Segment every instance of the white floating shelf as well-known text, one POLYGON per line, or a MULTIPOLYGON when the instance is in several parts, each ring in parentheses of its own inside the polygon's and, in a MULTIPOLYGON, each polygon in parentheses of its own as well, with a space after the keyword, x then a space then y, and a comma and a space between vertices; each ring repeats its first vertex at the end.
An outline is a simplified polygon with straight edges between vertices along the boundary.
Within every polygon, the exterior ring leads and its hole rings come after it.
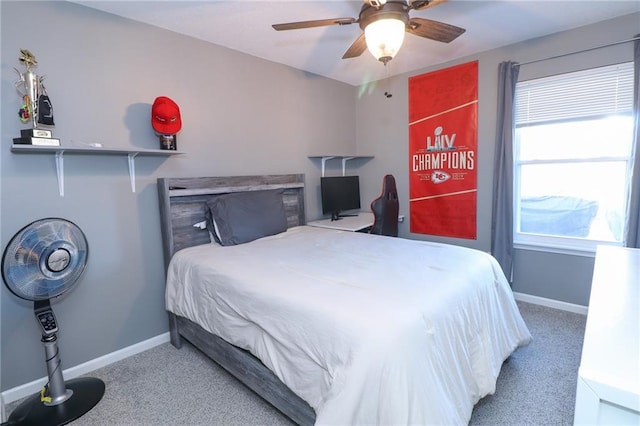
POLYGON ((375 157, 373 156, 369 156, 355 155, 351 156, 339 155, 313 155, 307 157, 314 159, 318 158, 321 159, 321 176, 325 176, 325 166, 327 161, 336 158, 342 160, 342 175, 345 176, 346 172, 346 165, 347 161, 354 159, 370 159, 375 157))
POLYGON ((132 192, 135 192, 135 157, 140 156, 161 156, 166 157, 183 153, 178 151, 154 149, 132 149, 114 148, 92 147, 42 146, 13 144, 10 150, 14 153, 27 154, 55 154, 56 168, 60 196, 64 196, 64 154, 77 155, 109 155, 122 156, 126 155, 128 160, 129 173, 132 192))

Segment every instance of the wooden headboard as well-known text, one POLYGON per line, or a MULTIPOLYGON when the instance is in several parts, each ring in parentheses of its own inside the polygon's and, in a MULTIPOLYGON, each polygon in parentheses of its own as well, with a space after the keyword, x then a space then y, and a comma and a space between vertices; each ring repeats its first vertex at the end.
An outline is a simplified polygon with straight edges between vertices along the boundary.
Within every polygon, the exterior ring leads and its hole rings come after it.
POLYGON ((193 227, 196 223, 205 221, 205 212, 206 202, 219 194, 235 192, 282 189, 288 227, 298 226, 306 224, 304 204, 304 174, 235 176, 219 177, 173 178, 158 178, 158 189, 165 267, 167 267, 174 253, 179 250, 191 246, 210 243, 208 231, 193 227))

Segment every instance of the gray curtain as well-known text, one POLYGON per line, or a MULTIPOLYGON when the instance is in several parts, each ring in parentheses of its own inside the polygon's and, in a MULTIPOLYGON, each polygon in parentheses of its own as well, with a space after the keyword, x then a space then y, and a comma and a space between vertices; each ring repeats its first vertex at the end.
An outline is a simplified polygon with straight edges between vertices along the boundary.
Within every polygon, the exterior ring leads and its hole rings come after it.
POLYGON ((514 62, 506 61, 499 65, 497 109, 497 119, 494 170, 494 177, 492 207, 491 252, 501 266, 507 278, 512 282, 513 254, 513 149, 514 125, 514 102, 515 90, 520 66, 514 62))
POLYGON ((633 106, 634 122, 634 156, 629 207, 628 216, 627 214, 628 221, 626 229, 626 247, 640 248, 640 40, 637 39, 640 34, 635 36, 634 47, 634 102, 633 106))

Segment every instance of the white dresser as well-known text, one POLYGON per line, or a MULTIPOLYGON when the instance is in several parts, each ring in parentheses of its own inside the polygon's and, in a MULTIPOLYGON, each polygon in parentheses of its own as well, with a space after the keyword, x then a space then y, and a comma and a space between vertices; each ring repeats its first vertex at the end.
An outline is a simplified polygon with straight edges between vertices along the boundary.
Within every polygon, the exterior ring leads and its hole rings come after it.
POLYGON ((583 347, 578 377, 574 422, 575 425, 640 425, 640 249, 633 249, 605 246, 599 246, 597 250, 583 347))

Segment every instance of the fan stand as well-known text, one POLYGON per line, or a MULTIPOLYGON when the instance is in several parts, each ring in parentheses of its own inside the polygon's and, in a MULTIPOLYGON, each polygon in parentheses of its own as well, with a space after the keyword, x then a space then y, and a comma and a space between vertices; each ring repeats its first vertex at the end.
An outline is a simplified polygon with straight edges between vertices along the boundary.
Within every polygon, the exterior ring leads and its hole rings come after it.
MULTIPOLYGON (((61 363, 57 341, 57 333, 43 333, 41 341, 44 346, 48 378, 48 395, 44 395, 44 389, 40 392, 29 397, 18 406, 11 414, 8 420, 9 425, 24 425, 51 426, 64 425, 80 417, 92 409, 102 398, 105 392, 105 385, 103 381, 97 378, 80 378, 64 381, 62 371, 60 367, 61 363)), ((35 302, 34 309, 38 319, 38 311, 48 307, 51 314, 49 301, 41 302, 35 302)))

